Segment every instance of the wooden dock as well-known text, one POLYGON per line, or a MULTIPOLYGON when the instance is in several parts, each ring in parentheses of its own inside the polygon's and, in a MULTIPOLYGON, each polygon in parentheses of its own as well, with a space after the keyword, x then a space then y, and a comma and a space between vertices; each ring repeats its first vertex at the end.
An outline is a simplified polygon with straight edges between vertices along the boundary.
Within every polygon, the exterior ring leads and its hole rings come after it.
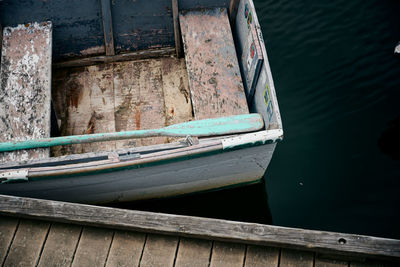
POLYGON ((0 195, 0 266, 333 266, 400 266, 400 240, 389 239, 338 233, 306 230, 205 218, 136 211, 52 201, 15 197, 0 195))

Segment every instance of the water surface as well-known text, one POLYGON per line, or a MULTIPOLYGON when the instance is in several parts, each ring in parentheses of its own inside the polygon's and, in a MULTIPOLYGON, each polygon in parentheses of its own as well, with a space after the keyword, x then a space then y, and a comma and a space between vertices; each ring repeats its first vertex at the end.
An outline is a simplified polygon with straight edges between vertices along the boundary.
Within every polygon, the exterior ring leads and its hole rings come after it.
POLYGON ((399 214, 400 194, 400 148, 398 139, 400 135, 400 59, 393 55, 394 47, 400 39, 400 1, 375 0, 333 1, 324 0, 314 1, 288 0, 272 1, 254 1, 263 32, 278 98, 285 132, 285 140, 278 147, 265 177, 273 223, 278 225, 354 233, 396 238, 400 238, 400 218, 399 214))
POLYGON ((255 4, 265 40, 282 116, 285 138, 278 146, 265 176, 266 183, 229 190, 161 200, 119 204, 119 207, 263 223, 272 223, 276 225, 362 234, 395 238, 400 238, 400 218, 399 214, 400 196, 400 148, 399 144, 400 130, 400 59, 393 55, 394 47, 400 39, 400 1, 375 0, 331 1, 326 0, 312 1, 296 0, 266 1, 256 0, 255 4))

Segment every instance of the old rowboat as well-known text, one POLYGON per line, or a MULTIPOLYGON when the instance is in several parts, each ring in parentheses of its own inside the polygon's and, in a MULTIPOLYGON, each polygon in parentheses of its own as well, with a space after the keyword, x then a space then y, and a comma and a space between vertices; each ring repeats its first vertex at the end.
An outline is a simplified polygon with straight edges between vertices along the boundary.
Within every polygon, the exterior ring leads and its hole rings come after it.
POLYGON ((0 17, 2 28, 0 112, 0 145, 7 148, 0 153, 0 194, 6 194, 76 202, 95 203, 126 201, 164 197, 254 183, 262 179, 278 142, 283 138, 282 125, 274 86, 263 38, 252 0, 218 0, 128 1, 94 0, 42 1, 5 0, 0 2, 0 17), (134 135, 140 131, 167 127, 190 129, 186 132, 155 134, 138 138, 121 138, 127 131, 134 135), (73 142, 63 145, 37 148, 46 137, 47 141, 76 139, 97 141, 90 143, 73 142), (257 128, 236 129, 234 123, 250 116, 262 124, 257 128), (30 145, 21 150, 9 149, 25 140, 30 145), (216 131, 208 123, 217 125, 216 131))

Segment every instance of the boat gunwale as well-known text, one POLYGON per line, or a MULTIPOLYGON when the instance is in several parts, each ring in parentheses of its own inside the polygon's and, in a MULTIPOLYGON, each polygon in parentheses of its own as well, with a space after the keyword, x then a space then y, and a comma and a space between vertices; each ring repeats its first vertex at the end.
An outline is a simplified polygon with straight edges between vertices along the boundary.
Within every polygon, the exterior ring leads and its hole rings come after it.
MULTIPOLYGON (((36 180, 42 178, 47 179, 51 177, 67 176, 72 175, 90 175, 91 173, 118 170, 128 168, 135 168, 158 164, 164 164, 173 161, 179 161, 196 157, 202 157, 212 154, 228 152, 233 150, 244 149, 248 147, 271 144, 279 141, 283 138, 281 130, 264 130, 256 132, 238 135, 211 140, 205 140, 200 143, 195 145, 168 150, 159 151, 142 155, 138 158, 122 161, 115 157, 110 157, 106 160, 101 160, 85 163, 71 164, 63 166, 36 167, 30 168, 24 168, 22 164, 19 169, 1 169, 0 173, 18 170, 28 170, 27 178, 32 178, 36 180)), ((114 153, 110 152, 109 155, 114 153)))

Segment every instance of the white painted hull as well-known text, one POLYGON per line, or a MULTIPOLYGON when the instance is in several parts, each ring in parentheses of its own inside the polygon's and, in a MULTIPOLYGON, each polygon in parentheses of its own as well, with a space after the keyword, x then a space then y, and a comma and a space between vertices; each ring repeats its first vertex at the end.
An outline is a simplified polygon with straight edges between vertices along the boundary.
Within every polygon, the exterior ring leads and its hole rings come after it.
POLYGON ((117 171, 110 173, 102 173, 93 175, 46 179, 39 181, 31 181, 23 183, 0 184, 0 194, 20 196, 85 203, 101 203, 127 201, 173 196, 249 183, 256 182, 262 178, 274 152, 276 143, 250 147, 208 156, 135 169, 117 171))

